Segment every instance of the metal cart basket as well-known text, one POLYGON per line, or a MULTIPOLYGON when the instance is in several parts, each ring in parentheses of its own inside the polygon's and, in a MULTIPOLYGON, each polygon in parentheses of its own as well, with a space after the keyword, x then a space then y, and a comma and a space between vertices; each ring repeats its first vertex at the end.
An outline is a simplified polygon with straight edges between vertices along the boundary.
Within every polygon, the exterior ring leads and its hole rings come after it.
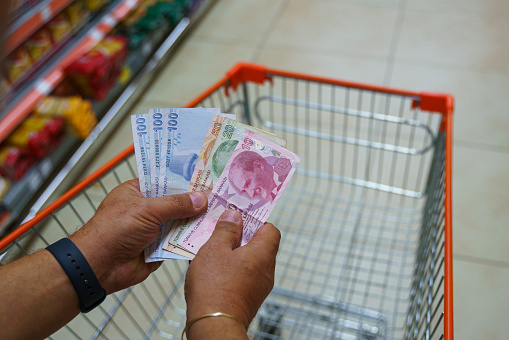
MULTIPOLYGON (((299 168, 269 219, 283 232, 277 262, 275 287, 259 311, 249 330, 251 339, 453 339, 452 272, 451 167, 453 98, 447 94, 419 93, 341 81, 269 69, 259 65, 240 63, 231 69, 226 76, 193 101, 188 106, 219 107, 225 112, 236 113, 239 120, 276 134, 288 141, 287 147, 303 157, 299 168)), ((182 289, 188 261, 166 261, 162 267, 141 284, 110 295, 104 303, 91 313, 80 315, 50 338, 55 339, 108 339, 178 339, 185 324, 185 303, 182 289)), ((53 242, 86 223, 107 193, 119 184, 136 176, 134 154, 131 146, 9 235, 0 241, 0 264, 5 264, 53 242)))

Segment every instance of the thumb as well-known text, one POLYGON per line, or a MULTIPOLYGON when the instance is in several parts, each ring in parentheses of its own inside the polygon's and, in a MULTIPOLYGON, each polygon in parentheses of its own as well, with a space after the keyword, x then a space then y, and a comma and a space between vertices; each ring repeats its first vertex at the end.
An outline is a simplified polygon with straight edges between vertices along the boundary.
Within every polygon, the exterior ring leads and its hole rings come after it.
POLYGON ((248 249, 253 249, 257 253, 265 253, 268 251, 271 255, 275 257, 278 251, 281 237, 280 231, 270 223, 266 223, 258 229, 253 237, 245 246, 248 249))
POLYGON ((173 220, 185 218, 197 215, 199 212, 203 211, 207 204, 207 198, 203 192, 194 192, 192 193, 187 193, 161 197, 143 199, 139 200, 148 207, 147 211, 151 213, 155 219, 162 223, 169 220, 173 220))
POLYGON ((238 247, 240 243, 242 236, 242 217, 240 213, 235 210, 226 210, 221 216, 208 242, 206 242, 212 244, 215 246, 222 245, 227 247, 232 250, 238 247))

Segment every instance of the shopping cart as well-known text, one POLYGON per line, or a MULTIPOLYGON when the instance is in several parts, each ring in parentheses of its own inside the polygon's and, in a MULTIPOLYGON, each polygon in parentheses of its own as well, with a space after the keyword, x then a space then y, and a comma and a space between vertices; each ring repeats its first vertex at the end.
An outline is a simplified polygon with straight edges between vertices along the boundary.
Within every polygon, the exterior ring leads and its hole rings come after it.
MULTIPOLYGON (((259 65, 241 63, 232 68, 226 76, 193 101, 188 106, 219 107, 252 125, 275 133, 288 141, 287 147, 303 157, 300 165, 270 219, 283 233, 277 262, 275 287, 259 311, 249 330, 252 339, 453 339, 452 276, 451 167, 453 98, 448 95, 397 90, 269 69, 259 65)), ((162 267, 141 284, 110 295, 104 303, 91 313, 80 315, 50 338, 55 339, 89 338, 96 339, 178 338, 185 324, 184 279, 187 261, 166 261, 162 267)), ((136 176, 134 154, 131 146, 9 235, 0 242, 0 264, 4 264, 43 247, 72 232, 92 216, 101 200, 117 185, 136 176)))

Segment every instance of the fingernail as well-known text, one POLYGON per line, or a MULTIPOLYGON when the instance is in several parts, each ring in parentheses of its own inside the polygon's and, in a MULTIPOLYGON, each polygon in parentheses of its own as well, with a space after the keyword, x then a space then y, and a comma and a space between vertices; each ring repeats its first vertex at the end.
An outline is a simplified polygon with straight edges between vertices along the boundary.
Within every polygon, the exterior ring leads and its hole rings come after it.
POLYGON ((190 194, 190 197, 193 203, 193 206, 196 208, 201 208, 204 202, 204 197, 202 193, 198 192, 194 192, 190 194))
POLYGON ((240 213, 235 210, 227 210, 221 215, 220 220, 221 221, 232 222, 238 224, 242 221, 242 218, 240 213))

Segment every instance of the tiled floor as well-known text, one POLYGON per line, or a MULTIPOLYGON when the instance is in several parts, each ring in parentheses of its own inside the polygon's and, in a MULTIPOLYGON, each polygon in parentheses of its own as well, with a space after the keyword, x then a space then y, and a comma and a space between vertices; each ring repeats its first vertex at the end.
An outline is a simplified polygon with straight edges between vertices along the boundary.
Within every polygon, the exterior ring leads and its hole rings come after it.
MULTIPOLYGON (((221 76, 236 61, 245 60, 283 69, 409 89, 451 92, 456 98, 454 142, 454 295, 456 339, 506 339, 509 332, 507 317, 509 313, 509 220, 509 173, 509 94, 509 2, 505 0, 433 0, 425 2, 413 0, 219 0, 198 28, 184 43, 133 113, 144 112, 151 107, 180 107, 221 76)), ((112 138, 100 159, 105 160, 131 143, 127 118, 124 125, 112 138)))

